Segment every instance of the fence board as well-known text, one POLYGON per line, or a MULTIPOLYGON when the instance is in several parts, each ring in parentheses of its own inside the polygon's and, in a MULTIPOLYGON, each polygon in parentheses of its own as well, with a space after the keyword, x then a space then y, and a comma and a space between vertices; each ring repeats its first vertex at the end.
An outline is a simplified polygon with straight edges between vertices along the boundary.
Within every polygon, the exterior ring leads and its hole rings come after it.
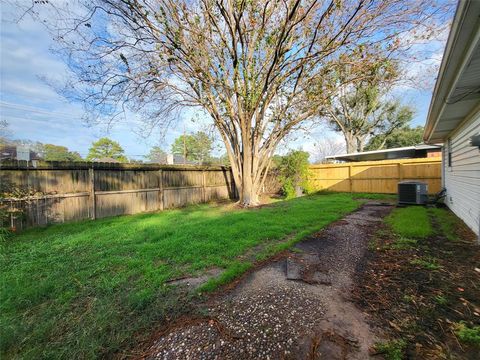
POLYGON ((18 229, 76 220, 101 218, 120 215, 163 210, 207 201, 234 198, 235 192, 230 168, 199 166, 169 166, 151 165, 67 163, 43 163, 36 168, 24 165, 16 165, 2 166, 0 176, 0 192, 13 187, 29 191, 30 196, 26 200, 0 199, 0 207, 10 210, 21 210, 22 215, 11 212, 9 223, 18 229))
POLYGON ((378 161, 358 162, 334 164, 311 165, 310 170, 311 174, 310 179, 311 186, 316 190, 325 190, 345 192, 385 193, 396 194, 398 181, 407 180, 418 180, 426 182, 428 185, 430 195, 440 191, 441 187, 441 158, 420 158, 418 159, 405 159, 378 161))
MULTIPOLYGON (((12 216, 14 226, 20 229, 54 223, 112 216, 181 207, 190 204, 222 199, 236 198, 236 191, 232 174, 228 168, 220 167, 143 165, 71 163, 47 163, 34 168, 23 165, 2 166, 0 174, 0 190, 13 186, 38 192, 40 196, 31 196, 26 200, 11 201, 7 199, 0 199, 0 206, 11 210, 16 208, 22 210, 23 216, 12 216)), ((346 192, 396 193, 398 180, 421 180, 428 183, 430 193, 438 192, 441 187, 441 158, 425 158, 337 164, 312 165, 310 181, 313 189, 346 192)), ((279 186, 276 173, 272 172, 264 188, 270 192, 278 191, 279 186)))

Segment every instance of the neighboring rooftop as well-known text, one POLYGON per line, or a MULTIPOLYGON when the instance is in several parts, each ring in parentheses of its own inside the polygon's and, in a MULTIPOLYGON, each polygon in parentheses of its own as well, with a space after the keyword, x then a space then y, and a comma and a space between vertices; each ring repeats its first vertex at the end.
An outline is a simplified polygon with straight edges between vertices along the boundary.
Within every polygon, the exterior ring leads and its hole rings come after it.
POLYGON ((38 160, 42 159, 41 155, 29 149, 28 147, 15 145, 0 145, 0 160, 23 160, 26 156, 30 160, 38 160))
POLYGON ((327 160, 350 161, 350 162, 363 161, 390 160, 389 159, 418 158, 441 156, 440 151, 441 147, 436 145, 431 145, 421 144, 419 145, 406 147, 386 149, 381 150, 369 151, 357 153, 343 154, 325 157, 327 160))

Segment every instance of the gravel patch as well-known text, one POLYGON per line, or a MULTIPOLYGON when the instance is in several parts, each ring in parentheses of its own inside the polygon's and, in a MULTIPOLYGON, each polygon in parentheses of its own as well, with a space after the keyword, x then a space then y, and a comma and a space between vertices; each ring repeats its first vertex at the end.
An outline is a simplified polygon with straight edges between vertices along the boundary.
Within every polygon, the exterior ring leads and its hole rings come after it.
POLYGON ((149 359, 346 359, 369 359, 369 349, 380 332, 371 328, 365 315, 349 300, 353 275, 361 267, 368 241, 378 226, 380 220, 390 211, 391 207, 380 204, 367 204, 359 210, 303 241, 284 259, 274 261, 255 271, 240 282, 235 289, 213 298, 207 306, 205 318, 176 326, 154 343, 149 352, 149 359))
POLYGON ((208 312, 210 319, 190 327, 177 329, 161 339, 155 345, 155 352, 152 357, 164 359, 219 359, 258 358, 271 359, 290 356, 292 347, 297 338, 320 322, 324 316, 323 305, 316 295, 303 290, 298 284, 291 283, 281 287, 268 287, 260 293, 248 291, 238 296, 233 296, 228 300, 219 302, 208 308, 208 312))

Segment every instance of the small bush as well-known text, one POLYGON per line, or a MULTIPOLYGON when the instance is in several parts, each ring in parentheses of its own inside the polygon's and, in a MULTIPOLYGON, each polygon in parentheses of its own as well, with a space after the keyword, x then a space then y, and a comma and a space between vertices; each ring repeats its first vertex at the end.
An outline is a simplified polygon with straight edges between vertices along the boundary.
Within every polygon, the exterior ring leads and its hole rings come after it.
POLYGON ((480 326, 476 326, 470 327, 465 324, 463 322, 456 325, 456 329, 455 331, 456 335, 460 341, 473 345, 480 347, 480 326))
POLYGON ((405 340, 401 339, 399 340, 395 340, 386 342, 376 343, 374 347, 377 352, 384 355, 385 360, 402 360, 404 357, 404 352, 407 344, 405 340))
POLYGON ((10 230, 4 227, 0 227, 0 244, 4 243, 10 238, 12 234, 10 230))
POLYGON ((306 152, 297 150, 289 152, 287 155, 282 157, 279 161, 278 167, 279 173, 279 180, 282 185, 282 190, 287 199, 295 198, 297 195, 296 189, 300 186, 305 194, 312 192, 308 182, 309 170, 309 160, 308 162, 309 154, 306 152))
POLYGON ((282 189, 284 196, 285 194, 286 199, 291 199, 296 197, 296 192, 294 184, 292 179, 285 179, 283 182, 282 189))

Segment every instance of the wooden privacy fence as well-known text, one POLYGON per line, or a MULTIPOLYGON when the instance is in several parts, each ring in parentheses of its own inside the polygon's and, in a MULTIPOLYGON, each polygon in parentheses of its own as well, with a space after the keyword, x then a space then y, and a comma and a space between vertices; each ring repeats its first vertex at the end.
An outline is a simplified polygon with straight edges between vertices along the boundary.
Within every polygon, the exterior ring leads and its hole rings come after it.
POLYGON ((99 163, 40 163, 34 168, 23 162, 23 165, 13 164, 0 166, 0 192, 15 191, 29 195, 20 200, 9 198, 0 198, 0 206, 7 215, 8 224, 18 229, 75 220, 103 218, 103 217, 152 211, 181 207, 190 204, 237 197, 230 170, 224 167, 144 165, 99 163))
MULTIPOLYGON (((117 164, 105 163, 39 163, 35 168, 30 164, 2 163, 0 167, 0 193, 11 192, 15 190, 11 198, 0 198, 0 215, 6 214, 9 225, 18 229, 75 220, 92 219, 181 207, 190 204, 237 197, 235 185, 230 169, 225 167, 117 164), (25 193, 24 199, 20 200, 13 198, 25 193)), ((420 180, 428 183, 430 193, 437 193, 441 187, 441 158, 423 158, 419 159, 393 160, 316 165, 312 165, 310 182, 314 190, 327 190, 343 192, 397 193, 397 182, 404 180, 420 180)), ((276 172, 271 172, 268 184, 263 191, 270 193, 279 190, 276 172)))
POLYGON ((310 184, 316 190, 328 190, 341 192, 380 193, 388 193, 392 194, 397 193, 397 185, 399 181, 408 180, 419 180, 427 183, 430 195, 441 190, 441 158, 418 158, 416 159, 407 159, 376 161, 343 163, 339 164, 330 164, 314 165, 310 166, 311 173, 310 184))

